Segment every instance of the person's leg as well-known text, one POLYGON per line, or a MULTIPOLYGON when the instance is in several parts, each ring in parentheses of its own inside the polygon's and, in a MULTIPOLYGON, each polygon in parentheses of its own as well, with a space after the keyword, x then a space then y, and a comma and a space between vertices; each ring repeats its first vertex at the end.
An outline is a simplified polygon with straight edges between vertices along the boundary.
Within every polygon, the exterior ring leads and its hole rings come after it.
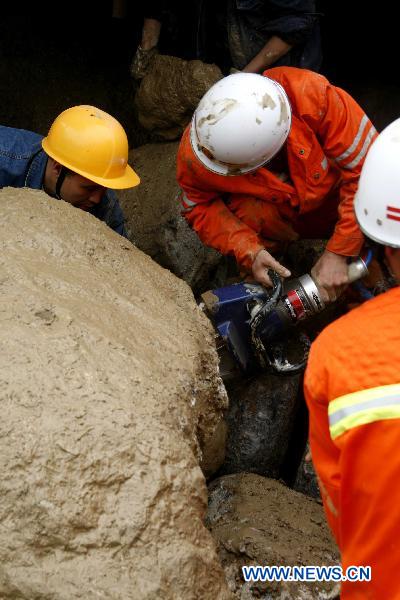
POLYGON ((259 235, 266 248, 272 253, 281 252, 285 245, 284 243, 297 240, 299 236, 294 229, 289 217, 284 214, 284 207, 280 207, 255 197, 239 194, 232 194, 226 203, 229 208, 235 215, 239 219, 259 235))

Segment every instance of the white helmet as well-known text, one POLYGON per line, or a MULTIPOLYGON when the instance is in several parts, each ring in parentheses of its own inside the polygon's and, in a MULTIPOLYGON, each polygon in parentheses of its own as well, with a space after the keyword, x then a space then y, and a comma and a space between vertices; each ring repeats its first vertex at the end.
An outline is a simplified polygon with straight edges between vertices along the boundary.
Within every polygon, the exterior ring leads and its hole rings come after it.
POLYGON ((362 168, 354 205, 356 217, 360 227, 364 234, 373 240, 384 245, 395 247, 400 247, 400 117, 384 129, 372 145, 362 168))
POLYGON ((221 175, 239 175, 255 170, 273 158, 283 145, 289 133, 291 124, 291 108, 286 94, 282 86, 273 80, 261 75, 249 73, 237 73, 221 79, 209 89, 201 100, 193 116, 190 131, 190 139, 194 153, 207 169, 221 175))

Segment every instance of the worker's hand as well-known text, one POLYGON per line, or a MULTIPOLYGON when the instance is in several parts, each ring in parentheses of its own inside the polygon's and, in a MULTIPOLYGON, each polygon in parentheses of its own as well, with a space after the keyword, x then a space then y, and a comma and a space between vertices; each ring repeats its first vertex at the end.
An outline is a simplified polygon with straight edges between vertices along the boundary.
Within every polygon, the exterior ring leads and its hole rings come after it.
POLYGON ((257 255, 252 265, 252 273, 255 280, 267 287, 272 287, 272 283, 268 275, 268 269, 272 269, 278 273, 282 277, 289 277, 291 274, 289 270, 282 265, 266 250, 262 249, 257 255))
POLYGON ((348 267, 346 257, 325 250, 311 271, 311 275, 314 281, 320 290, 321 296, 324 302, 334 302, 341 294, 348 284, 348 267))

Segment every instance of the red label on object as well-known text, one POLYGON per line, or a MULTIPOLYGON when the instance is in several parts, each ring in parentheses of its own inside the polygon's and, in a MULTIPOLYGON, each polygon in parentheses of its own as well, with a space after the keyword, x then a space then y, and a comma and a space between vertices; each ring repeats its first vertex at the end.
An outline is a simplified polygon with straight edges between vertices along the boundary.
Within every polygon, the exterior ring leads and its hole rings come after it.
POLYGON ((297 319, 301 319, 305 317, 306 315, 305 311, 304 306, 296 290, 290 290, 287 294, 287 296, 296 314, 297 318, 297 319))

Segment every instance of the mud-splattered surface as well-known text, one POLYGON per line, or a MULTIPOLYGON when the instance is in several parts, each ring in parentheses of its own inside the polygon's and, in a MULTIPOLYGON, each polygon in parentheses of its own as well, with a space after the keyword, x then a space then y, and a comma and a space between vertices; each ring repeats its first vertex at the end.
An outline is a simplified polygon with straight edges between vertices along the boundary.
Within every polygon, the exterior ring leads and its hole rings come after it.
POLYGON ((162 265, 187 282, 195 292, 206 289, 223 259, 218 252, 203 245, 181 215, 180 191, 176 179, 176 156, 179 144, 175 142, 169 143, 147 144, 131 151, 129 161, 141 177, 140 185, 132 189, 118 191, 118 195, 125 215, 128 236, 132 242, 162 265))
POLYGON ((143 79, 135 99, 140 123, 145 129, 151 131, 158 139, 170 140, 179 139, 185 127, 190 121, 192 115, 201 98, 210 87, 223 76, 221 71, 216 65, 206 64, 200 61, 185 61, 176 57, 158 55, 154 58, 148 73, 143 79))
POLYGON ((244 584, 241 572, 242 565, 284 566, 297 565, 339 565, 338 552, 329 532, 321 505, 315 501, 284 486, 276 481, 253 474, 244 474, 226 476, 216 480, 209 485, 209 505, 206 522, 218 544, 218 551, 231 588, 235 593, 237 598, 295 599, 304 600, 335 598, 338 592, 337 585, 332 583, 287 583, 279 582, 244 584))
POLYGON ((104 598, 117 600, 228 598, 228 594, 211 537, 202 523, 208 497, 204 479, 198 464, 203 440, 211 440, 227 398, 217 375, 217 361, 211 328, 196 305, 189 287, 90 215, 37 191, 5 189, 0 192, 1 214, 0 270, 2 341, 0 452, 1 486, 0 529, 0 598, 27 600, 64 600, 104 598))

